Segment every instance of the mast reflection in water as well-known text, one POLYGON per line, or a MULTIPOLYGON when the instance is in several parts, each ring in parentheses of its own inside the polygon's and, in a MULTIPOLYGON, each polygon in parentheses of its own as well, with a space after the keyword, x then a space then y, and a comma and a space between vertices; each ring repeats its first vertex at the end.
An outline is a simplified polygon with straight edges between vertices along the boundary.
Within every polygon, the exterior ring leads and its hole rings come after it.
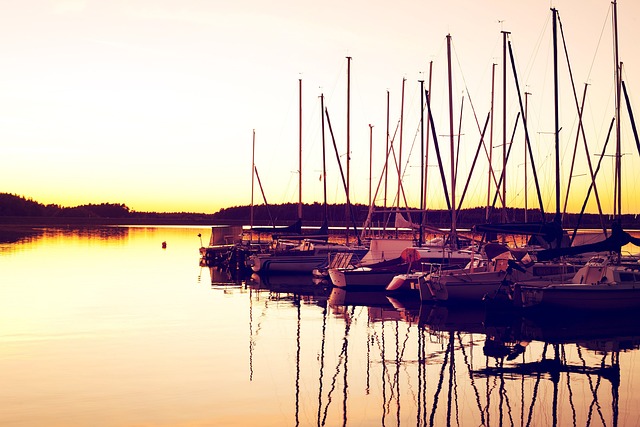
POLYGON ((530 318, 518 314, 488 313, 484 306, 443 306, 420 304, 410 296, 403 301, 380 292, 352 292, 337 288, 330 289, 327 298, 305 277, 282 276, 261 279, 271 299, 281 299, 289 284, 297 308, 295 425, 300 425, 300 380, 302 375, 300 363, 301 345, 318 345, 301 341, 301 300, 327 308, 322 311, 322 334, 316 369, 319 375, 316 425, 327 425, 365 419, 375 422, 372 409, 378 407, 377 421, 382 425, 601 425, 620 425, 621 359, 633 361, 640 342, 640 323, 627 313, 609 314, 606 319, 580 314, 547 313, 530 318), (329 346, 340 350, 327 356, 327 313, 331 314, 334 337, 329 346), (339 337, 339 322, 343 322, 343 336, 339 337))
POLYGON ((206 233, 205 228, 133 227, 115 232, 47 229, 22 240, 0 243, 0 268, 3 273, 0 303, 0 369, 5 387, 0 392, 0 425, 21 426, 60 425, 70 426, 173 425, 347 426, 351 425, 414 426, 471 425, 502 426, 631 425, 640 418, 639 375, 636 371, 640 325, 637 316, 619 313, 596 317, 547 313, 536 317, 486 311, 484 307, 421 305, 416 296, 336 290, 307 276, 255 276, 213 269, 197 263, 198 233, 206 233))

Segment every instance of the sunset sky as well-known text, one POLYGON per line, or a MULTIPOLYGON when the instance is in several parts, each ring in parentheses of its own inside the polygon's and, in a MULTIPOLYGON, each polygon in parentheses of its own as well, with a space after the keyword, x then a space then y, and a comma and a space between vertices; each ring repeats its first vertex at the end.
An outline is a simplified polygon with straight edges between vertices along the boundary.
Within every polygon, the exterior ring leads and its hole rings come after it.
MULTIPOLYGON (((381 176, 386 142, 387 90, 390 95, 390 132, 393 136, 400 117, 403 80, 405 86, 402 152, 398 133, 393 141, 404 170, 404 190, 409 204, 418 207, 420 195, 420 79, 427 80, 433 63, 431 102, 439 145, 450 185, 449 119, 446 35, 451 34, 454 134, 460 127, 457 196, 461 195, 491 102, 492 64, 497 64, 495 77, 493 149, 496 174, 502 169, 502 33, 509 30, 521 91, 528 91, 528 123, 545 209, 555 210, 553 135, 553 72, 551 6, 559 12, 579 101, 588 82, 583 123, 594 169, 614 113, 612 6, 608 0, 530 0, 374 1, 238 0, 24 0, 3 2, 0 22, 0 191, 63 206, 108 202, 123 203, 137 211, 213 213, 224 207, 251 203, 252 134, 255 129, 255 162, 268 203, 298 202, 299 83, 302 79, 302 189, 304 202, 323 201, 320 94, 324 95, 340 157, 346 169, 347 103, 347 57, 351 57, 350 101, 351 189, 353 203, 369 202, 369 147, 372 128, 374 190, 381 176)), ((618 0, 619 53, 631 102, 640 118, 640 3, 634 0, 618 0)), ((578 125, 575 102, 562 45, 559 52, 562 188, 566 192, 578 125)), ((640 159, 624 107, 621 121, 624 182, 623 211, 634 214, 640 210, 635 184, 640 178, 640 159)), ((524 207, 524 131, 518 126, 507 174, 507 205, 524 207)), ((484 205, 487 199, 488 157, 481 151, 464 203, 467 208, 484 205)), ((579 211, 590 179, 581 138, 567 210, 579 211)), ((345 197, 328 125, 326 135, 328 202, 343 203, 345 197)), ((613 139, 598 178, 598 190, 604 212, 613 211, 613 139)), ((428 174, 428 208, 445 208, 441 181, 431 135, 428 174)), ((510 139, 519 107, 509 62, 507 63, 507 134, 510 139)), ((396 166, 390 166, 387 204, 394 204, 397 182, 396 166)), ((529 208, 538 206, 531 170, 527 182, 529 208)), ((264 203, 256 181, 255 203, 264 203)), ((593 199, 588 211, 597 212, 593 199)))

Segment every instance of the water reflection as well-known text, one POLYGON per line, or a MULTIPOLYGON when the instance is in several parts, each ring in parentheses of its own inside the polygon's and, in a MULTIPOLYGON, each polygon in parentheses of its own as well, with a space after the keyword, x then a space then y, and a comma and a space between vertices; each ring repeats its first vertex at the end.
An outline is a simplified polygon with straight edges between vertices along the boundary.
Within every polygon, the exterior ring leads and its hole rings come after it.
POLYGON ((26 243, 31 241, 37 238, 43 233, 42 229, 24 226, 10 225, 0 226, 0 244, 12 243, 16 243, 21 242, 26 243))
POLYGON ((271 301, 288 294, 296 313, 295 329, 290 332, 296 343, 294 405, 293 422, 301 425, 301 395, 301 389, 308 395, 314 387, 317 398, 314 425, 348 425, 351 420, 362 420, 363 413, 380 425, 412 425, 423 426, 448 425, 619 425, 621 354, 640 349, 640 323, 625 313, 615 314, 606 319, 552 312, 529 318, 519 313, 491 313, 483 306, 447 306, 422 304, 408 298, 404 301, 381 292, 361 292, 318 286, 308 276, 252 276, 247 282, 254 289, 269 293, 271 301), (301 356, 304 352, 303 301, 323 307, 317 353, 317 382, 315 387, 305 381, 308 365, 301 356), (336 324, 330 338, 331 320, 340 320, 342 327, 336 324), (378 416, 371 417, 371 409, 377 407, 378 416), (327 354, 327 346, 335 349, 332 355, 327 354))
POLYGON ((50 229, 35 240, 1 245, 10 249, 0 257, 0 369, 5 387, 0 390, 0 425, 38 426, 43 425, 190 425, 331 426, 342 425, 411 426, 474 425, 497 426, 631 425, 640 417, 640 372, 636 372, 640 323, 634 312, 596 317, 547 312, 540 316, 486 310, 484 306, 425 305, 408 295, 345 291, 324 286, 307 276, 255 276, 213 269, 196 263, 199 228, 131 228, 113 238, 88 229, 86 234, 50 229))
POLYGON ((7 225, 0 225, 0 244, 7 244, 11 243, 28 244, 44 237, 53 238, 63 238, 72 236, 80 238, 84 238, 104 240, 111 239, 122 239, 126 238, 129 232, 129 227, 111 226, 53 226, 41 226, 7 225))

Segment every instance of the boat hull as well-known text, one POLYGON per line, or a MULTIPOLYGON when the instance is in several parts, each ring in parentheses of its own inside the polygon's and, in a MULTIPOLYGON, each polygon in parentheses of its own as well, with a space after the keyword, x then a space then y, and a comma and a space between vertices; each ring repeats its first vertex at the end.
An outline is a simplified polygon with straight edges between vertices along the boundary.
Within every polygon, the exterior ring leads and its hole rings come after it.
POLYGON ((487 272, 474 274, 472 280, 468 279, 466 275, 454 276, 444 276, 440 278, 440 284, 447 288, 447 300, 466 301, 473 301, 477 302, 481 301, 487 296, 492 296, 510 286, 505 282, 506 272, 487 272))
POLYGON ((366 289, 383 291, 390 282, 399 272, 393 269, 377 269, 357 268, 355 269, 329 269, 329 274, 332 284, 337 287, 353 289, 354 288, 363 290, 366 289))
POLYGON ((314 255, 292 256, 285 255, 281 256, 258 255, 250 257, 249 265, 254 272, 258 272, 265 273, 269 272, 288 273, 311 273, 311 271, 325 263, 327 259, 327 254, 322 255, 314 255))
POLYGON ((599 284, 595 285, 587 284, 564 284, 539 287, 524 285, 518 285, 519 291, 519 301, 524 308, 536 307, 540 308, 544 307, 563 308, 575 310, 624 310, 634 308, 640 308, 640 284, 618 285, 599 284))

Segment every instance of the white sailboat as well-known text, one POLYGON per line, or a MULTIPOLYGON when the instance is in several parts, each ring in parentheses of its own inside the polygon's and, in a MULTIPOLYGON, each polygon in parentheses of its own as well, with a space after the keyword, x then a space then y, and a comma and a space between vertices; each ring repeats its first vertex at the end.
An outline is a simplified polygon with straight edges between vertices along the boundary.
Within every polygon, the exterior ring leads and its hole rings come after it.
MULTIPOLYGON (((622 63, 618 61, 617 10, 616 0, 612 2, 613 13, 616 101, 615 119, 617 126, 616 135, 614 215, 616 219, 613 224, 610 237, 601 242, 566 248, 561 248, 541 252, 540 256, 550 258, 592 252, 608 252, 608 254, 593 257, 580 269, 569 282, 538 287, 536 283, 516 283, 516 300, 523 308, 536 307, 559 307, 565 309, 592 310, 620 310, 640 308, 640 263, 636 260, 632 262, 621 262, 621 248, 629 242, 640 247, 640 239, 632 236, 623 230, 621 225, 622 189, 620 127, 620 112, 621 90, 624 86, 621 77, 622 63)), ((635 134, 636 144, 640 142, 635 134)), ((626 103, 631 114, 630 104, 626 103)), ((632 121, 634 116, 630 114, 632 121)))
POLYGON ((517 283, 515 289, 516 301, 524 308, 539 307, 553 307, 569 309, 590 310, 621 310, 640 307, 640 264, 632 265, 617 264, 611 256, 599 256, 593 258, 578 271, 570 282, 542 286, 538 283, 517 283))
POLYGON ((552 262, 537 262, 532 260, 528 253, 512 250, 504 246, 495 244, 489 244, 485 247, 486 259, 480 258, 463 269, 444 270, 440 269, 430 272, 395 276, 386 290, 416 289, 420 291, 421 301, 434 301, 482 302, 486 297, 493 297, 499 294, 511 297, 511 285, 516 282, 524 282, 537 281, 540 285, 569 280, 580 267, 564 261, 552 262))

